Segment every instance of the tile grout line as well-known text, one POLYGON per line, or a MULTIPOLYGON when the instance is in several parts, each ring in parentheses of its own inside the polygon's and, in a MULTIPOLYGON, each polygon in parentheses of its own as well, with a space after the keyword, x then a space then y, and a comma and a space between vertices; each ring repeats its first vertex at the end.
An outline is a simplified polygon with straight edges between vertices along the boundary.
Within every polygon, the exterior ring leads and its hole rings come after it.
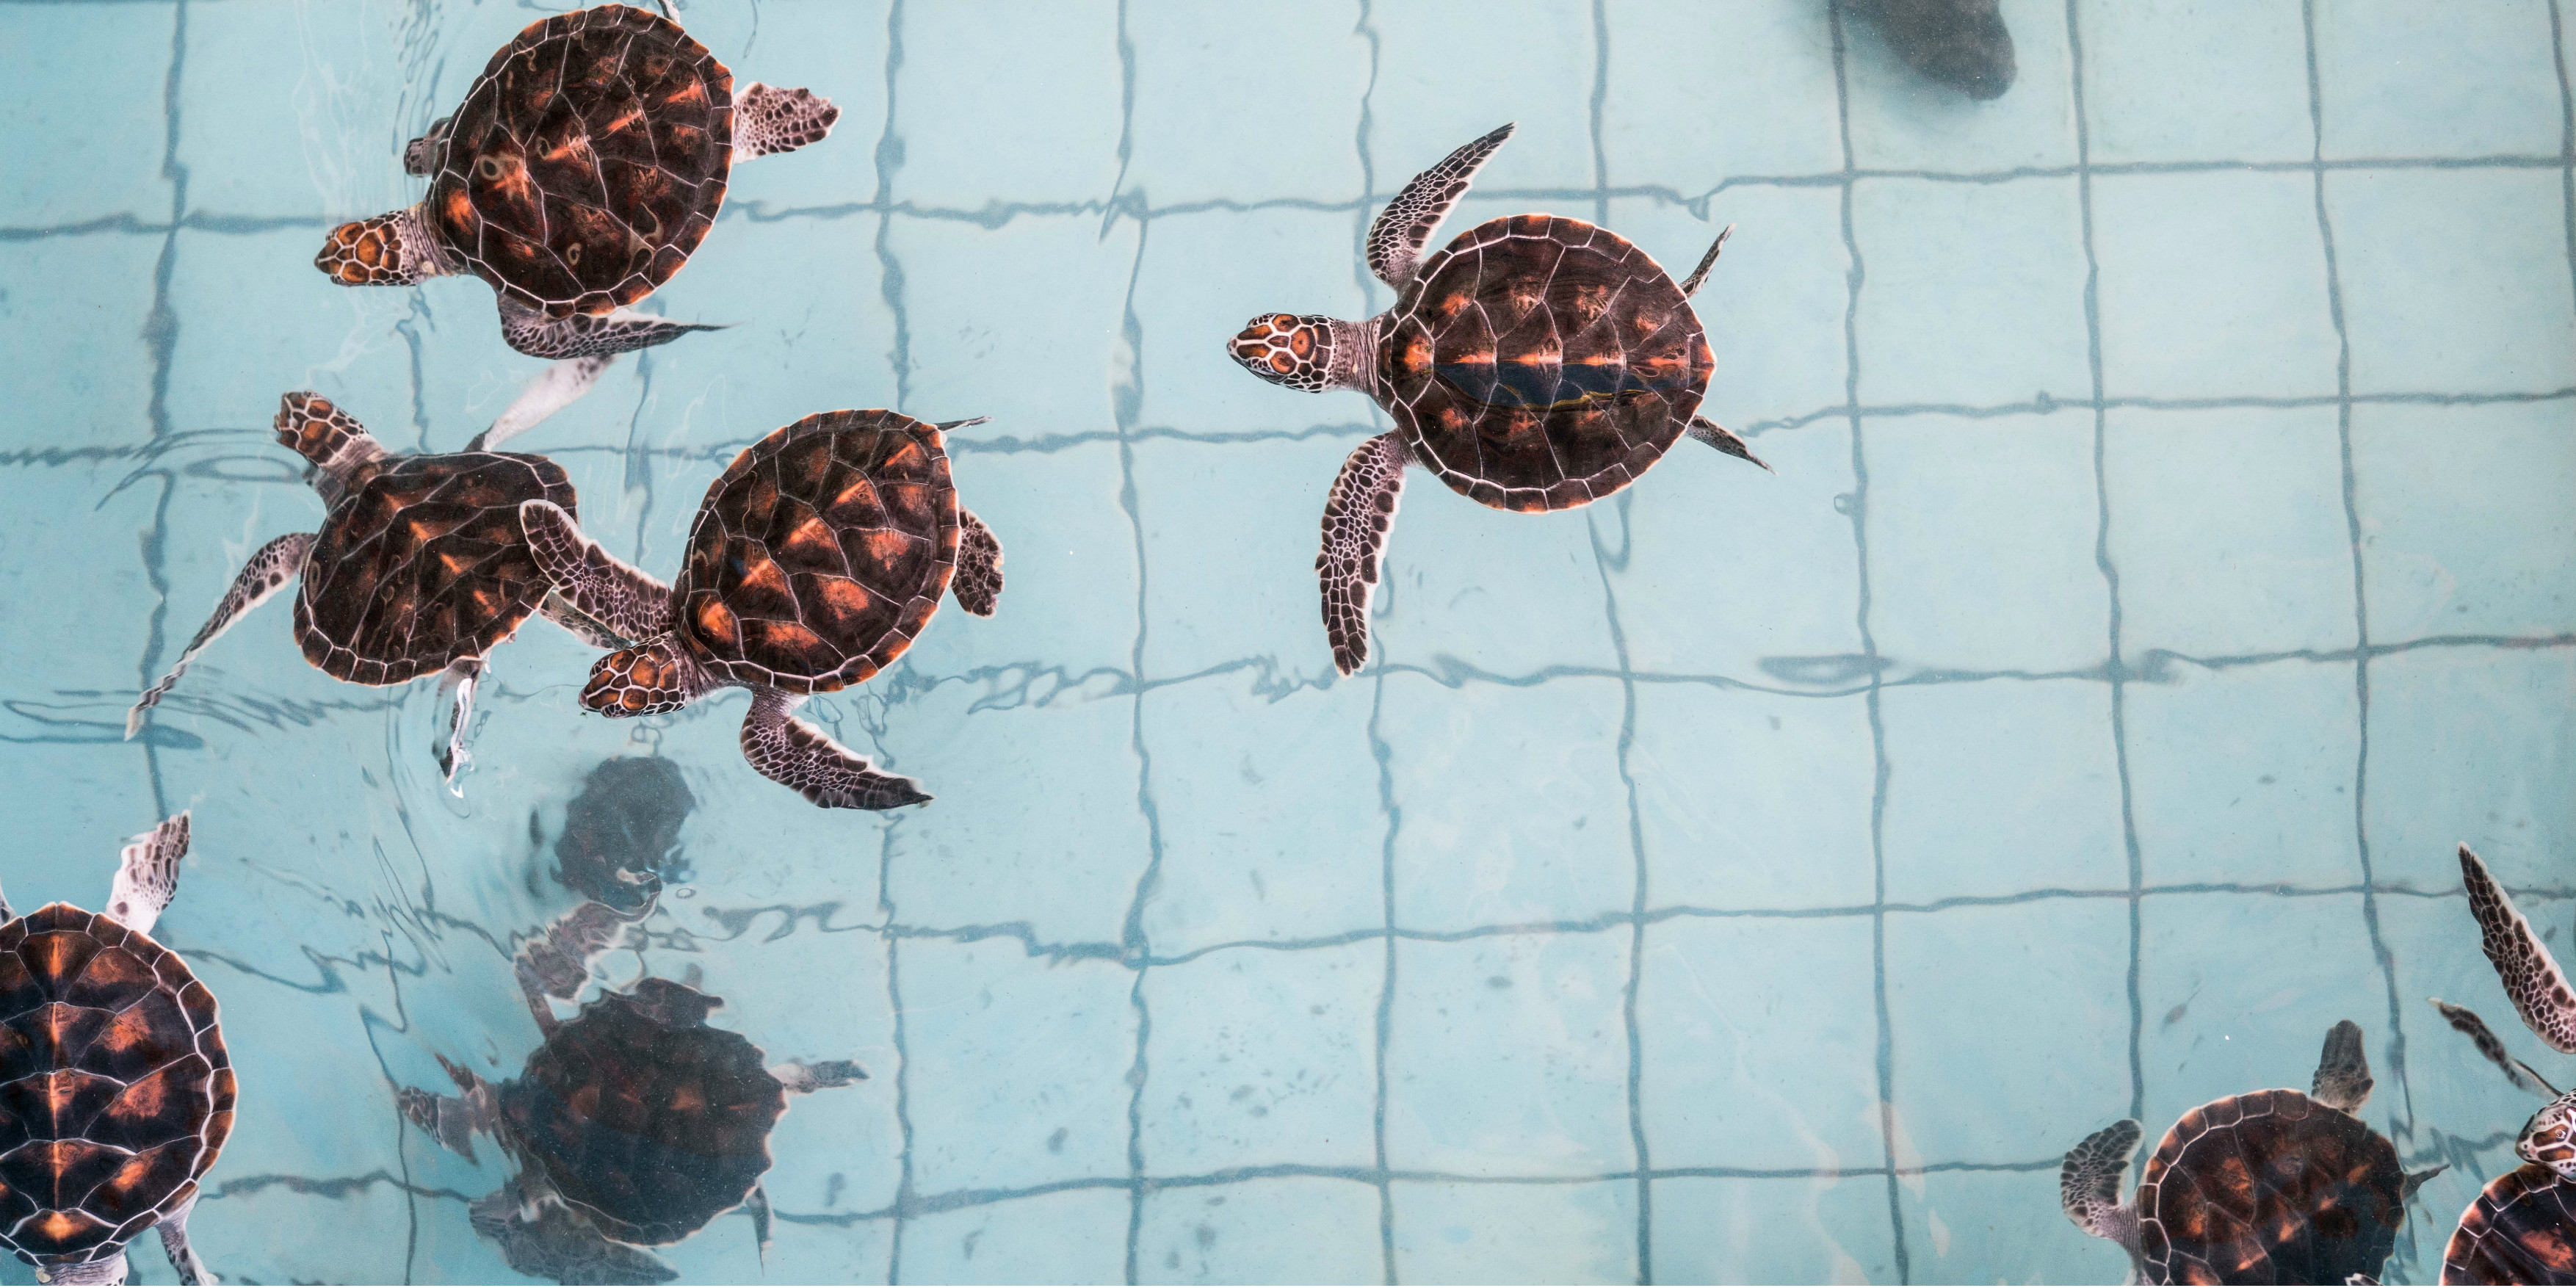
MULTIPOLYGON (((175 363, 175 347, 180 324, 171 300, 180 230, 187 211, 189 169, 179 156, 188 20, 188 0, 174 0, 171 56, 164 83, 165 110, 164 151, 160 174, 172 183, 172 221, 154 268, 152 304, 141 334, 152 363, 148 406, 149 435, 156 444, 172 436, 168 399, 175 363)), ((164 648, 171 587, 165 558, 170 537, 169 512, 177 491, 176 476, 164 475, 151 526, 142 535, 140 552, 146 579, 154 594, 138 674, 138 689, 155 680, 154 662, 164 648)), ((158 732, 149 723, 139 732, 155 818, 171 816, 159 755, 158 732)))
MULTIPOLYGON (((900 981, 901 936, 886 936, 886 987, 893 1018, 892 1037, 896 1061, 894 1111, 900 1143, 897 1192, 887 1250, 886 1279, 889 1285, 902 1282, 902 1258, 908 1224, 919 1203, 916 1172, 916 1134, 910 1111, 911 1063, 900 981)), ((884 119, 872 154, 879 203, 892 202, 904 146, 898 128, 905 0, 888 0, 883 78, 884 119)), ((892 216, 881 216, 873 248, 881 269, 880 294, 893 322, 887 361, 896 378, 895 408, 905 407, 910 364, 908 318, 903 292, 904 278, 889 241, 892 216)), ((878 903, 888 928, 897 923, 891 881, 897 823, 882 830, 878 903)))
POLYGON ((2576 292, 2576 88, 2571 88, 2561 0, 2550 0, 2549 10, 2553 59, 2561 93, 2562 135, 2561 158, 2562 198, 2565 222, 2565 239, 2571 278, 2571 290, 2576 292))

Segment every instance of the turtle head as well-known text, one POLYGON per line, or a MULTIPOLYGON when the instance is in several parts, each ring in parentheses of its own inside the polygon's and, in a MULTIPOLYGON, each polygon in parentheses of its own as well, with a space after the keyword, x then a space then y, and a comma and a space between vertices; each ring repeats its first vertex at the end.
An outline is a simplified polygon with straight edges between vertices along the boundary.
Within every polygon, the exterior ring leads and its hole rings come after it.
POLYGON ((2561 1178, 2576 1179, 2576 1093, 2570 1093, 2551 1102, 2532 1117, 2515 1145, 2515 1153, 2525 1161, 2545 1166, 2561 1178))
POLYGON ((1358 366, 1355 326, 1324 316, 1277 313, 1257 315, 1228 345, 1231 356, 1248 370, 1267 381, 1312 393, 1346 385, 1358 366))
POLYGON ((704 686, 691 683, 698 669, 682 657, 673 639, 667 635, 608 654, 595 663, 579 700, 586 709, 614 718, 666 713, 684 708, 704 686))
POLYGON ((337 283, 348 286, 405 285, 454 272, 437 250, 417 207, 341 224, 330 233, 314 261, 316 268, 337 283))
POLYGON ((448 129, 454 118, 452 114, 432 124, 422 136, 412 139, 406 144, 403 155, 405 171, 409 174, 423 177, 434 172, 437 152, 445 145, 448 129))

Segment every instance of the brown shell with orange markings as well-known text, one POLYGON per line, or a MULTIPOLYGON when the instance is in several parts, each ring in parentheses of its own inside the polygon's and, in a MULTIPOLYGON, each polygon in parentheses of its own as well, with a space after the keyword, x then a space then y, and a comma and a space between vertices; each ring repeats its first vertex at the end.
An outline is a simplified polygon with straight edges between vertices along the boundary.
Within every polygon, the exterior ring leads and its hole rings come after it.
POLYGON ((641 9, 611 4, 558 15, 532 24, 494 56, 446 127, 426 201, 430 225, 464 266, 516 302, 554 317, 605 313, 641 299, 674 276, 710 229, 724 199, 732 154, 732 80, 728 69, 675 23, 641 9))
POLYGON ((1462 234, 1424 264, 1414 286, 1378 323, 1379 398, 1406 437, 1413 459, 1461 494, 1499 509, 1542 511, 1578 507, 1624 488, 1654 463, 1689 428, 1715 364, 1700 323, 1679 286, 1652 258, 1620 236, 1582 221, 1536 214, 1493 219, 1462 234))
POLYGON ((685 565, 675 589, 681 634, 700 662, 734 681, 801 694, 833 691, 872 677, 907 649, 935 612, 953 575, 959 540, 959 507, 941 432, 934 426, 890 410, 822 412, 786 426, 743 452, 710 488, 690 535, 685 565))
POLYGON ((231 1131, 237 1092, 213 996, 176 954, 110 919, 58 902, 0 927, 0 1243, 31 1264, 103 1260, 192 1199, 231 1131))
POLYGON ((301 576, 294 616, 296 636, 307 661, 337 678, 370 685, 399 684, 486 652, 512 636, 549 590, 520 524, 519 505, 540 498, 575 512, 575 492, 562 468, 544 457, 510 453, 464 452, 438 455, 384 456, 359 468, 347 491, 325 519, 301 576))
POLYGON ((722 1001, 672 981, 647 977, 631 995, 611 992, 586 1006, 532 1054, 522 1075, 500 1088, 500 1102, 512 1148, 612 1238, 641 1246, 678 1242, 743 1201, 771 1163, 767 1138, 787 1106, 784 1086, 765 1069, 761 1051, 740 1034, 705 1026, 704 1017, 722 1001))
POLYGON ((2342 1284, 2351 1273, 2378 1277, 2404 1218, 2404 1171, 2393 1144, 2358 1119, 2295 1090, 2275 1089, 2222 1098, 2188 1112, 2168 1131, 2144 1169, 2136 1200, 2141 1282, 2153 1284, 2342 1284))
POLYGON ((2576 1185, 2541 1164, 2528 1163, 2491 1181, 2463 1213, 2445 1251, 2440 1280, 2444 1284, 2506 1285, 2576 1285, 2576 1185))

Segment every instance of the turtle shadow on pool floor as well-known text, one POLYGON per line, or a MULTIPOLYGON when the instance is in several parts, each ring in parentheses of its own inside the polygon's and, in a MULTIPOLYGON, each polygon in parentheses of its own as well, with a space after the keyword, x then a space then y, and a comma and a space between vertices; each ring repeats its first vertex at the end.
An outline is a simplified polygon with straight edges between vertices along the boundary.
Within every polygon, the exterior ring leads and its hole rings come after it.
MULTIPOLYGON (((695 875, 679 845, 679 833, 698 804, 676 762, 659 756, 620 756, 601 761, 589 770, 578 793, 566 804, 563 824, 553 843, 553 879, 575 893, 629 913, 652 897, 653 887, 686 883, 695 875)), ((543 843, 538 817, 530 815, 531 840, 543 843)))

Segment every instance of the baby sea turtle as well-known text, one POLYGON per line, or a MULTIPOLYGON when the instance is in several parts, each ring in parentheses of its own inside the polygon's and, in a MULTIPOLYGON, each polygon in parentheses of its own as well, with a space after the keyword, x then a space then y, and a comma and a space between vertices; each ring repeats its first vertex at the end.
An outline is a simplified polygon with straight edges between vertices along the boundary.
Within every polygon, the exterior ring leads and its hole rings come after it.
POLYGON ((791 713, 808 696, 867 681, 911 645, 949 592, 970 615, 992 616, 1002 587, 1002 550, 989 528, 958 503, 942 435, 983 418, 934 425, 886 410, 820 412, 776 431, 739 455, 710 488, 692 527, 678 583, 669 586, 618 560, 580 532, 572 515, 546 500, 523 503, 522 516, 540 564, 575 609, 630 642, 596 662, 579 700, 588 709, 616 718, 674 711, 719 688, 740 685, 754 692, 740 744, 752 767, 826 808, 886 809, 931 800, 910 778, 888 775, 791 713))
POLYGON ((663 1282, 676 1273, 640 1248, 679 1242, 736 1207, 748 1209, 763 1250, 769 1242, 770 1210, 760 1180, 772 1162, 767 1142, 791 1095, 849 1085, 867 1077, 852 1061, 788 1062, 764 1068, 762 1052, 742 1035, 706 1026, 705 1019, 723 1001, 682 983, 653 977, 584 1005, 570 1021, 556 1021, 549 999, 576 991, 582 978, 549 971, 540 961, 549 952, 576 958, 597 953, 639 918, 587 902, 519 955, 519 977, 545 1038, 517 1078, 494 1086, 467 1068, 440 1058, 462 1095, 442 1096, 406 1087, 397 1094, 404 1115, 443 1144, 473 1160, 473 1134, 491 1135, 521 1167, 513 1181, 472 1205, 475 1228, 499 1243, 512 1268, 573 1283, 663 1282))
POLYGON ((2141 1283, 2340 1284, 2350 1275, 2376 1276, 2390 1253, 2413 1192, 2443 1167, 2407 1174, 2392 1143, 2354 1116, 2373 1088, 2359 1027, 2347 1019, 2329 1030, 2310 1093, 2278 1088, 2225 1097, 2189 1111, 2168 1131, 2145 1167, 2134 1200, 2122 1205, 2118 1195, 2142 1134, 2137 1120, 2124 1120, 2090 1136, 2066 1154, 2061 1171, 2061 1203, 2080 1228, 2125 1247, 2141 1283))
MULTIPOLYGON (((2433 1004, 2521 1089, 2543 1091, 2553 1098, 2525 1124, 2513 1147, 2524 1165, 2491 1181, 2465 1211, 2445 1253, 2442 1283, 2576 1284, 2576 1093, 2565 1094, 2516 1057, 2473 1011, 2432 998, 2433 1004)), ((2576 991, 2531 926, 2477 856, 2465 844, 2458 850, 2469 905, 2481 928, 2483 949, 2526 1025, 2552 1049, 2576 1055, 2576 991)))
POLYGON ((679 850, 678 833, 697 804, 678 765, 660 756, 620 756, 600 762, 587 773, 580 791, 565 807, 563 826, 554 844, 555 879, 591 899, 630 909, 638 902, 648 878, 657 883, 688 881, 691 869, 679 850))
POLYGON ((184 812, 124 846, 103 915, 57 901, 21 919, 0 905, 0 1073, 0 1242, 51 1284, 121 1284, 127 1280, 127 1243, 155 1226, 183 1284, 214 1281, 189 1244, 186 1226, 203 1177, 217 1159, 233 1125, 237 1089, 212 994, 178 955, 148 936, 174 892, 191 822, 184 812))
POLYGON ((255 551, 217 607, 167 672, 128 712, 128 738, 206 646, 270 596, 300 580, 294 615, 295 635, 308 662, 336 678, 373 686, 394 685, 436 672, 453 695, 450 729, 439 747, 438 760, 451 785, 461 769, 474 691, 488 650, 511 637, 533 610, 591 640, 606 637, 548 596, 548 586, 520 528, 519 505, 533 498, 571 509, 576 498, 564 470, 544 457, 477 450, 448 454, 390 454, 352 416, 310 391, 285 394, 273 423, 278 441, 308 458, 307 477, 328 509, 319 532, 284 535, 255 551))
POLYGON ((456 111, 404 148, 405 170, 430 177, 428 194, 416 207, 340 225, 314 260, 317 268, 342 285, 409 285, 436 276, 472 272, 496 289, 506 342, 530 356, 569 359, 641 349, 702 328, 635 313, 630 307, 676 275, 718 216, 733 161, 796 149, 823 138, 838 118, 838 107, 808 91, 748 83, 736 92, 729 69, 674 22, 634 7, 610 3, 533 22, 493 56, 456 111))
POLYGON ((1994 100, 2008 90, 2016 77, 2015 47, 1996 0, 1836 0, 1850 11, 1875 22, 1890 47, 1911 66, 1931 80, 1953 87, 1975 100, 1994 100))
POLYGON ((1581 221, 1535 213, 1481 223, 1424 260, 1431 238, 1481 166, 1513 132, 1508 124, 1457 150, 1412 180, 1373 222, 1365 248, 1369 268, 1398 294, 1391 310, 1365 322, 1284 313, 1258 315, 1228 346, 1233 358, 1264 380, 1311 392, 1346 388, 1367 393, 1397 426, 1361 444, 1346 460, 1327 498, 1317 567, 1328 639, 1340 674, 1353 674, 1368 657, 1368 609, 1408 464, 1425 467, 1458 493, 1495 508, 1535 513, 1581 506, 1626 487, 1684 433, 1759 465, 1740 437, 1696 413, 1715 362, 1689 298, 1701 286, 1731 228, 1721 232, 1693 273, 1679 285, 1647 254, 1618 235, 1581 221))

